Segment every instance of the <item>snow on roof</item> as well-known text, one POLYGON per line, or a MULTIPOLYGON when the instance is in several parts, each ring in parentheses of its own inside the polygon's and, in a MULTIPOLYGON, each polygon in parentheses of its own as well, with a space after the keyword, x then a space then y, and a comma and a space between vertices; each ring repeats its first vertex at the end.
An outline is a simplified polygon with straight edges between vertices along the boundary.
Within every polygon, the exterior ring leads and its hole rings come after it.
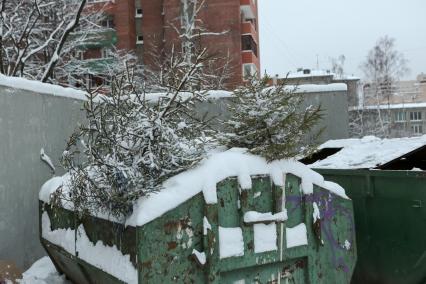
MULTIPOLYGON (((126 225, 135 226, 141 226, 159 217, 183 203, 199 193, 203 193, 206 203, 211 204, 217 203, 216 184, 221 181, 229 177, 238 177, 239 184, 244 189, 250 189, 252 185, 251 175, 270 175, 272 180, 277 186, 284 186, 284 177, 283 173, 289 173, 301 178, 302 182, 302 189, 305 194, 312 194, 314 184, 326 189, 335 194, 344 198, 348 198, 345 193, 344 189, 338 185, 330 182, 326 182, 322 176, 296 160, 281 160, 268 163, 264 158, 247 153, 246 149, 235 148, 227 151, 212 153, 196 168, 189 170, 167 180, 164 184, 164 189, 159 192, 139 199, 134 206, 133 214, 126 220, 126 225)), ((39 199, 49 204, 50 195, 62 185, 65 191, 68 178, 65 174, 63 177, 55 177, 45 183, 42 187, 39 194, 39 199)), ((104 218, 101 213, 97 217, 104 218)))
MULTIPOLYGON (((209 90, 204 96, 208 99, 214 99, 229 98, 233 97, 233 93, 228 91, 218 90, 209 90)), ((162 92, 158 92, 160 93, 147 93, 145 96, 146 100, 154 102, 158 101, 160 98, 164 98, 167 96, 172 96, 173 94, 162 92)), ((193 95, 192 93, 186 92, 180 92, 179 95, 182 99, 188 98, 188 97, 193 95)))
POLYGON ((344 83, 334 83, 330 84, 302 84, 297 86, 296 94, 297 93, 311 93, 330 92, 340 92, 347 91, 348 89, 347 85, 344 83))
POLYGON ((288 73, 287 78, 292 79, 302 78, 317 77, 330 76, 334 78, 336 80, 358 80, 361 78, 351 75, 345 75, 347 74, 339 75, 338 74, 325 70, 319 70, 311 69, 309 73, 310 74, 305 74, 303 70, 288 73))
MULTIPOLYGON (((71 88, 64 87, 47 83, 43 83, 39 81, 24 79, 26 78, 15 77, 11 77, 0 74, 0 86, 3 86, 18 89, 30 91, 37 93, 70 98, 74 99, 83 100, 87 100, 87 93, 83 91, 71 88)), ((212 90, 207 92, 207 99, 214 99, 227 98, 232 97, 232 93, 227 91, 219 90, 212 90)), ((166 93, 150 93, 145 95, 147 100, 155 101, 162 97, 166 96, 166 93)), ((183 92, 182 91, 181 96, 185 97, 191 94, 183 92)))
POLYGON ((331 169, 369 169, 377 167, 398 158, 423 146, 426 145, 426 135, 420 137, 406 138, 382 139, 371 136, 367 136, 361 139, 353 139, 331 140, 321 145, 318 149, 333 148, 343 148, 340 151, 324 159, 309 165, 310 168, 331 169))
POLYGON ((0 74, 0 86, 3 86, 18 89, 30 91, 37 93, 46 94, 57 96, 70 98, 80 100, 86 100, 86 92, 79 90, 71 88, 66 88, 61 86, 45 83, 39 82, 41 81, 30 80, 23 78, 15 77, 11 77, 0 74))
POLYGON ((424 102, 420 102, 416 103, 406 103, 392 104, 372 105, 356 107, 351 107, 350 110, 375 110, 379 109, 383 110, 390 109, 403 109, 422 108, 426 108, 426 103, 424 102))
MULTIPOLYGON (((299 94, 313 93, 332 92, 346 92, 348 88, 346 84, 344 83, 333 83, 331 84, 312 84, 290 85, 285 85, 285 86, 284 90, 288 92, 293 92, 299 94)), ((271 86, 266 89, 276 88, 275 86, 271 86)))
MULTIPOLYGON (((297 86, 295 85, 287 85, 285 89, 287 91, 294 91, 299 94, 306 93, 311 93, 334 92, 340 92, 347 91, 347 85, 344 83, 333 83, 331 84, 321 84, 323 85, 315 84, 302 84, 297 86)), ((216 99, 230 98, 234 97, 233 92, 226 91, 220 90, 211 90, 206 93, 205 97, 207 99, 218 100, 216 99)), ((157 102, 161 98, 174 95, 161 92, 158 93, 148 93, 144 96, 148 101, 157 102)), ((183 99, 185 99, 194 94, 187 92, 182 92, 178 95, 183 99)))

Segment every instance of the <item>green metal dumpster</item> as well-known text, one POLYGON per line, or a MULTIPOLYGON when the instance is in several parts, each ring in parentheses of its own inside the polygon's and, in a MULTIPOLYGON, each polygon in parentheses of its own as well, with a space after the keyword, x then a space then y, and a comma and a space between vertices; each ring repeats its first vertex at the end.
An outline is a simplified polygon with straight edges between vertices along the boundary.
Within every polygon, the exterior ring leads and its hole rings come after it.
POLYGON ((242 189, 240 176, 227 178, 216 184, 217 203, 209 203, 204 192, 199 192, 173 209, 141 225, 124 225, 97 217, 80 218, 70 209, 52 209, 48 203, 40 201, 40 238, 42 243, 58 270, 76 283, 292 283, 350 283, 356 260, 356 247, 352 200, 325 187, 332 185, 324 181, 323 188, 311 182, 311 192, 306 193, 306 182, 294 174, 282 174, 284 183, 278 187, 269 175, 249 176, 251 188, 242 189))
POLYGON ((346 192, 353 201, 355 218, 358 260, 352 282, 357 283, 426 283, 426 172, 375 170, 345 170, 317 169, 326 179, 336 182, 345 188, 346 192))
POLYGON ((373 137, 367 137, 360 139, 331 140, 321 145, 317 153, 303 161, 327 179, 335 182, 344 187, 348 196, 353 200, 354 208, 358 258, 353 278, 351 283, 402 283, 407 284, 426 283, 426 171, 426 136, 409 138, 381 139, 373 137))

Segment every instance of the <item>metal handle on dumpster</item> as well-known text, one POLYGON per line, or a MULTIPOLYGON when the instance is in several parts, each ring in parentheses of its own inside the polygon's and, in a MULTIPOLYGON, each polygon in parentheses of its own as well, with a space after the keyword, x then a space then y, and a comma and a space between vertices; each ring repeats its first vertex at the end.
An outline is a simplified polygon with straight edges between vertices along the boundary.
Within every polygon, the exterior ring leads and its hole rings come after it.
POLYGON ((412 208, 420 208, 424 207, 422 205, 422 200, 413 200, 413 203, 412 208))

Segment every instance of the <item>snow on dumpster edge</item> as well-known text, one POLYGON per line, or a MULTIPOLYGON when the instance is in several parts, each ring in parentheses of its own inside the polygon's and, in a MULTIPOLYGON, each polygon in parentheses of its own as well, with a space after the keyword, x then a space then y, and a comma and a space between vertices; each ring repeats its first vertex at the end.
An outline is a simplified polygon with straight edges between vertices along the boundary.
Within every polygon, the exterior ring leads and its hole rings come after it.
MULTIPOLYGON (((162 191, 141 198, 135 203, 133 213, 126 221, 126 225, 131 226, 141 226, 159 217, 183 203, 199 193, 203 193, 206 203, 211 204, 217 203, 216 184, 230 177, 238 177, 238 180, 243 180, 247 181, 246 176, 263 175, 270 175, 274 184, 278 186, 284 186, 284 174, 292 174, 302 179, 302 189, 304 194, 313 194, 313 184, 323 188, 345 199, 349 199, 341 186, 331 182, 326 182, 322 176, 296 160, 281 160, 268 163, 264 158, 247 153, 247 149, 234 148, 223 152, 211 154, 195 168, 179 174, 171 178, 164 183, 164 187, 162 191)), ((64 190, 66 190, 66 174, 61 184, 59 176, 48 181, 43 185, 39 195, 40 200, 49 203, 50 196, 58 187, 62 185, 64 190)), ((244 184, 245 189, 251 188, 251 181, 250 184, 244 184)), ((97 217, 108 219, 100 214, 96 214, 97 217)))
POLYGON ((129 284, 136 283, 138 274, 136 269, 131 262, 129 255, 123 255, 114 244, 112 247, 104 245, 102 241, 98 241, 95 245, 90 241, 82 224, 77 229, 77 233, 72 229, 61 229, 51 230, 51 221, 46 211, 42 215, 42 237, 52 243, 61 247, 72 255, 76 255, 76 250, 78 253, 78 257, 96 267, 129 284), (77 234, 77 239, 74 238, 77 234))

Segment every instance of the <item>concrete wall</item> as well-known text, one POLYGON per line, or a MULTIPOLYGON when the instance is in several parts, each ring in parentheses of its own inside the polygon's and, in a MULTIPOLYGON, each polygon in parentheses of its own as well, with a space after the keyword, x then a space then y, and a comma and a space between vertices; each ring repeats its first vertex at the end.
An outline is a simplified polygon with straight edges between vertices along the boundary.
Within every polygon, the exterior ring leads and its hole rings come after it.
POLYGON ((322 134, 319 138, 319 143, 325 142, 331 139, 343 139, 349 137, 349 125, 347 92, 341 91, 334 92, 307 93, 303 94, 305 97, 305 105, 307 106, 311 105, 316 106, 320 105, 322 110, 323 117, 316 128, 316 130, 323 128, 324 130, 322 134))
POLYGON ((50 156, 57 169, 56 174, 62 174, 59 164, 59 159, 65 147, 66 141, 83 115, 81 111, 82 101, 56 96, 37 93, 0 86, 0 260, 8 260, 13 261, 22 269, 26 269, 37 259, 46 254, 39 243, 38 216, 38 192, 43 183, 52 176, 51 170, 40 158, 40 149, 44 148, 46 154, 50 156))
MULTIPOLYGON (((51 170, 40 158, 40 149, 44 148, 47 155, 51 157, 57 169, 56 175, 64 174, 58 162, 66 142, 79 121, 83 120, 83 115, 81 111, 82 101, 67 98, 21 90, 8 88, 0 86, 0 260, 7 260, 14 261, 21 269, 26 269, 37 259, 46 254, 39 243, 38 220, 38 192, 43 183, 52 176, 51 170)), ((323 92, 300 94, 306 96, 306 105, 321 105, 324 110, 324 117, 319 126, 325 128, 321 141, 348 137, 348 120, 346 92, 323 92)), ((201 115, 208 113, 208 117, 218 117, 224 120, 230 116, 225 107, 231 101, 228 97, 199 105, 198 109, 201 115)))
MULTIPOLYGON (((332 92, 323 92, 301 93, 299 94, 305 97, 304 106, 306 107, 311 105, 316 106, 320 105, 321 107, 323 116, 314 130, 324 129, 320 137, 318 142, 322 143, 331 139, 343 139, 349 137, 349 130, 348 103, 347 92, 343 91, 336 91, 332 92)), ((205 115, 207 119, 213 119, 213 124, 221 129, 221 124, 220 120, 227 120, 230 116, 227 110, 227 104, 232 103, 232 99, 228 98, 223 98, 201 103, 196 106, 201 116, 205 115)))

